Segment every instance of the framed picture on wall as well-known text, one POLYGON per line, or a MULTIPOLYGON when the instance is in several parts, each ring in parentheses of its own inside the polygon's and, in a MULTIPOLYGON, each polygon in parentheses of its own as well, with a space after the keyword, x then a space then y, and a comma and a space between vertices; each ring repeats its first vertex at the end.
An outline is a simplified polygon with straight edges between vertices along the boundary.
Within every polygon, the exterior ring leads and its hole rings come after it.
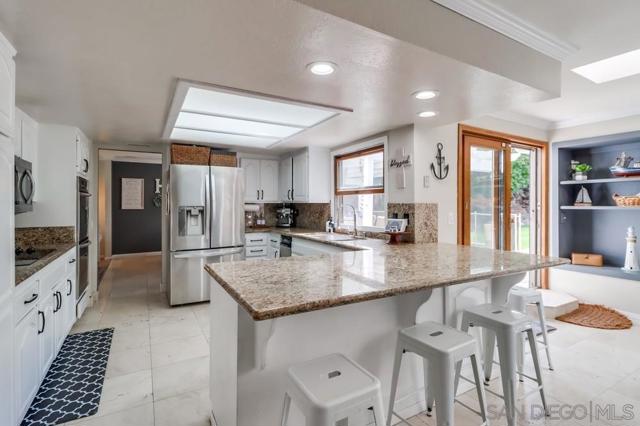
POLYGON ((121 178, 121 210, 144 210, 144 179, 138 178, 121 178))

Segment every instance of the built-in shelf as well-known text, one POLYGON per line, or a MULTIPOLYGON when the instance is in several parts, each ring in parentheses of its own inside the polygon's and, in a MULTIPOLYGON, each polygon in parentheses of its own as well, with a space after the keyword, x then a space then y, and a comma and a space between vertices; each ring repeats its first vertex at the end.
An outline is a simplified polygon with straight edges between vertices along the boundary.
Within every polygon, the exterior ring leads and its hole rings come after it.
POLYGON ((604 266, 600 267, 581 265, 568 264, 559 266, 556 268, 576 272, 580 272, 585 273, 610 277, 635 281, 640 281, 640 273, 628 273, 622 270, 621 267, 615 266, 604 266))
POLYGON ((594 179, 582 180, 584 181, 568 180, 560 181, 560 185, 579 185, 588 184, 607 183, 630 182, 640 182, 640 176, 638 177, 618 177, 612 178, 594 179))
POLYGON ((640 207, 636 207, 634 206, 630 207, 612 206, 561 206, 560 209, 563 210, 628 210, 626 211, 633 210, 640 210, 640 207))

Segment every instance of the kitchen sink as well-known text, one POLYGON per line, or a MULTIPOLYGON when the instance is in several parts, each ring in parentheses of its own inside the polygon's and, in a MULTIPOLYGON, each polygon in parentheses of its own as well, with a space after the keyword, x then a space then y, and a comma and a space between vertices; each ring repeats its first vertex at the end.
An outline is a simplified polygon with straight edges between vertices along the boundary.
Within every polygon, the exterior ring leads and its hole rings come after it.
POLYGON ((345 234, 330 233, 322 232, 318 232, 314 233, 306 234, 306 235, 316 238, 325 240, 326 241, 348 241, 361 240, 366 238, 364 237, 356 236, 345 234))
POLYGON ((15 262, 15 267, 22 267, 29 266, 39 260, 55 251, 54 249, 27 249, 26 251, 18 250, 16 251, 15 262))

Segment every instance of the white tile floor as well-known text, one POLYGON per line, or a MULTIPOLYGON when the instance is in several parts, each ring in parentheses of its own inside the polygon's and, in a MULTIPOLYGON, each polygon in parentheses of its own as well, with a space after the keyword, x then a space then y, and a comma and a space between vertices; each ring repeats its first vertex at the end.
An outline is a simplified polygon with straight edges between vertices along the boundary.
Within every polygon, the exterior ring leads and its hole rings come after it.
MULTIPOLYGON (((141 256, 113 260, 102 282, 100 302, 86 312, 72 332, 77 332, 106 327, 116 327, 98 415, 68 423, 85 426, 208 426, 208 304, 201 304, 170 309, 164 294, 160 292, 160 256, 141 256)), ((548 400, 555 411, 550 419, 532 419, 540 400, 536 393, 518 401, 523 413, 518 424, 529 425, 551 424, 558 425, 640 425, 640 327, 624 331, 593 330, 553 321, 549 322, 559 329, 550 335, 555 372, 545 370, 544 375, 548 400), (580 418, 590 403, 609 408, 608 414, 596 419, 580 418), (631 404, 632 419, 615 420, 614 416, 625 417, 624 404, 631 404)), ((459 405, 456 415, 456 425, 479 425, 479 419, 459 405)), ((435 418, 419 415, 409 420, 415 426, 435 425, 435 418)), ((501 401, 489 396, 490 414, 502 410, 501 401)), ((473 391, 461 395, 460 399, 473 406, 477 404, 473 391)), ((532 389, 531 383, 526 383, 518 390, 522 396, 532 389)), ((495 415, 491 425, 505 425, 505 419, 495 415)), ((500 392, 500 380, 493 380, 490 388, 500 392)))

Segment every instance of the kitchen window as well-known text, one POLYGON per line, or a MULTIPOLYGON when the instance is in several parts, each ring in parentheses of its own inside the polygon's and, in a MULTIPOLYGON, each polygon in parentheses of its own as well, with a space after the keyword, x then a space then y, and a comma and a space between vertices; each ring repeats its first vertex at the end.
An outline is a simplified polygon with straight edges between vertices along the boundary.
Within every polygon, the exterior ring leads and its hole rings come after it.
POLYGON ((353 216, 355 209, 358 229, 370 229, 379 230, 384 229, 386 221, 386 207, 384 189, 384 146, 377 146, 335 157, 335 194, 334 203, 337 226, 345 228, 353 228, 354 223, 353 216))

